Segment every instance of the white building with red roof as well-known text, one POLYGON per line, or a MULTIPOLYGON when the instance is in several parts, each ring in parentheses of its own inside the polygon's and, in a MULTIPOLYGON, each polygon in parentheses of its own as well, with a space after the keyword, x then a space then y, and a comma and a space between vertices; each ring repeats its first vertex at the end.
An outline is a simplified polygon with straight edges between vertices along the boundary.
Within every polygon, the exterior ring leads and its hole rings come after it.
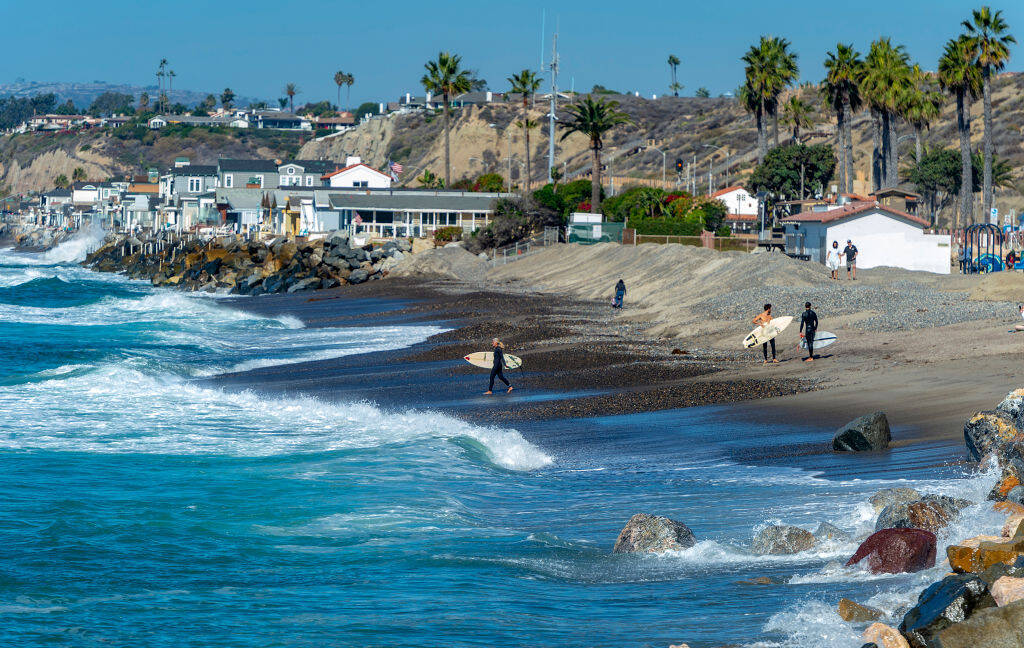
POLYGON ((347 157, 346 166, 323 175, 322 179, 326 186, 333 188, 355 188, 386 189, 391 187, 392 177, 388 174, 362 163, 360 157, 347 157))
POLYGON ((850 240, 858 250, 857 268, 869 268, 885 266, 945 274, 950 273, 951 261, 950 236, 924 233, 930 222, 918 216, 872 200, 848 202, 844 204, 819 204, 806 211, 781 218, 786 234, 786 251, 790 254, 801 255, 819 263, 824 263, 827 248, 836 242, 841 252, 850 240))
POLYGON ((727 214, 724 222, 736 233, 752 231, 758 218, 758 199, 741 186, 731 186, 715 192, 711 197, 719 200, 727 207, 727 214))

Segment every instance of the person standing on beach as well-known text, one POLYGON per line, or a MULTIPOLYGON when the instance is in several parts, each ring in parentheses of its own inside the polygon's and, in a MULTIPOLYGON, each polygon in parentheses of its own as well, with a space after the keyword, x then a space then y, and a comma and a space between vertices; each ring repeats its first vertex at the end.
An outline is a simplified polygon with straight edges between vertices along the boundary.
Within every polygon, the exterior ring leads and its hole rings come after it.
POLYGON ((625 294, 626 294, 626 288, 623 280, 620 278, 615 286, 614 292, 615 294, 613 302, 613 308, 622 308, 625 294))
POLYGON ((846 260, 846 263, 848 275, 848 279, 851 278, 851 271, 852 273, 852 279, 856 281, 856 259, 858 255, 858 249, 852 244, 852 240, 848 240, 847 244, 842 253, 846 260))
POLYGON ((505 361, 503 352, 504 348, 503 343, 497 338, 493 338, 492 343, 493 351, 492 356, 493 360, 491 369, 488 389, 484 395, 492 395, 494 383, 496 377, 502 381, 508 387, 507 392, 511 392, 513 388, 510 383, 503 374, 503 369, 505 366, 505 361))
MULTIPOLYGON (((772 308, 772 304, 766 303, 764 306, 764 311, 754 318, 752 321, 755 326, 766 326, 771 322, 772 318, 771 312, 772 308)), ((776 356, 776 347, 774 338, 763 343, 762 347, 764 359, 763 363, 768 364, 768 348, 770 343, 772 354, 772 363, 778 363, 776 356)))
POLYGON ((830 278, 834 280, 838 280, 838 275, 840 264, 840 260, 841 254, 838 248, 838 242, 834 240, 831 246, 827 251, 826 258, 826 264, 830 271, 830 278))
POLYGON ((808 362, 813 362, 814 358, 813 353, 813 345, 818 324, 818 319, 816 313, 812 310, 810 302, 805 302, 805 312, 801 315, 800 336, 805 340, 808 352, 808 357, 803 361, 808 362))

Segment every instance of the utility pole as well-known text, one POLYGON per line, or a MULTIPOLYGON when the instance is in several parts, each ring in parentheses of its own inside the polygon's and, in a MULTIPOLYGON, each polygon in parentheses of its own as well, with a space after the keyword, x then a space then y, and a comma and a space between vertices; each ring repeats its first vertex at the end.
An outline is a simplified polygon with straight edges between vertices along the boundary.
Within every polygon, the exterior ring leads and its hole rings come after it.
POLYGON ((555 133, 557 101, 557 79, 559 63, 559 58, 557 49, 558 29, 558 23, 556 18, 556 28, 553 38, 552 55, 551 60, 548 66, 551 76, 551 87, 549 116, 549 140, 548 163, 548 178, 549 182, 553 182, 551 175, 551 169, 555 167, 555 133))
POLYGON ((693 155, 692 167, 691 180, 691 195, 696 195, 696 177, 697 169, 696 152, 693 155))
POLYGON ((713 193, 712 188, 712 156, 708 155, 708 194, 709 196, 713 193))

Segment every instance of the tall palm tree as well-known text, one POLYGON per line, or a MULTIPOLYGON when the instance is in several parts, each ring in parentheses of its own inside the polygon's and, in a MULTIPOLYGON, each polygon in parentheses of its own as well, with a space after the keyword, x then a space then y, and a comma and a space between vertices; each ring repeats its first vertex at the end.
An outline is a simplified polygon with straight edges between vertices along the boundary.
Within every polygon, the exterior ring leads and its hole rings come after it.
POLYGON ((337 103, 340 111, 340 92, 341 88, 346 82, 347 74, 339 70, 334 75, 333 79, 337 86, 337 103))
POLYGON ((900 113, 907 122, 914 128, 915 142, 915 160, 921 160, 923 155, 923 131, 928 128, 939 116, 943 102, 943 96, 936 88, 935 80, 931 74, 922 71, 916 63, 911 69, 911 82, 905 89, 900 113))
POLYGON ((970 143, 970 104, 972 99, 976 98, 981 90, 982 82, 980 70, 975 66, 972 46, 966 38, 962 37, 948 41, 938 64, 939 81, 942 88, 956 97, 957 119, 962 166, 961 171, 960 206, 959 214, 954 226, 958 228, 961 217, 964 223, 973 223, 973 172, 970 143))
POLYGON ((792 129, 793 142, 798 144, 800 128, 808 129, 812 124, 811 117, 814 111, 811 105, 796 95, 792 95, 783 105, 783 117, 784 123, 792 129))
POLYGON ((591 213, 600 213, 601 173, 601 153, 604 135, 618 125, 632 123, 628 115, 618 110, 618 102, 601 98, 595 99, 590 95, 586 95, 582 100, 566 107, 570 119, 558 122, 566 128, 561 138, 563 140, 573 133, 581 133, 589 138, 592 156, 591 193, 591 213))
POLYGON ((535 72, 525 69, 520 72, 511 76, 507 79, 511 86, 511 93, 521 95, 523 116, 522 120, 525 137, 525 147, 526 181, 524 185, 528 191, 532 179, 530 137, 528 106, 530 101, 541 86, 541 81, 535 72))
POLYGON ((841 192, 852 193, 853 189, 852 120, 853 113, 859 109, 862 102, 860 88, 860 84, 863 74, 863 61, 860 54, 852 45, 837 43, 835 52, 829 52, 825 62, 826 76, 823 85, 828 101, 837 115, 837 152, 839 156, 838 177, 841 192))
POLYGON ((981 70, 983 97, 984 132, 983 137, 984 158, 982 194, 982 204, 983 214, 988 214, 992 205, 992 184, 993 124, 991 98, 991 74, 1004 68, 1010 57, 1009 46, 1017 41, 1008 31, 1008 26, 999 10, 993 11, 989 6, 984 6, 972 12, 972 19, 962 23, 966 31, 967 41, 981 70))
POLYGON ((163 69, 159 69, 156 74, 158 81, 157 112, 163 112, 163 107, 162 103, 164 95, 163 88, 163 80, 165 76, 163 69))
POLYGON ((168 101, 172 101, 173 89, 173 81, 177 74, 172 70, 170 70, 167 75, 168 77, 168 101))
POLYGON ((880 38, 872 43, 865 61, 865 70, 861 87, 875 115, 877 115, 876 126, 881 146, 879 159, 880 168, 876 178, 876 189, 895 186, 898 182, 898 155, 896 137, 896 120, 903 98, 910 83, 911 69, 909 65, 909 58, 903 46, 894 46, 889 38, 880 38))
POLYGON ((150 98, 147 92, 142 92, 139 98, 139 113, 146 113, 149 107, 150 98))
POLYGON ((300 92, 296 84, 292 83, 287 83, 284 89, 284 93, 287 95, 289 103, 290 112, 294 113, 294 96, 300 92))
POLYGON ((346 102, 349 107, 351 106, 351 102, 350 97, 351 87, 354 83, 355 79, 354 75, 351 73, 346 73, 345 79, 346 91, 346 102))
POLYGON ((670 67, 671 77, 670 89, 674 92, 674 96, 678 97, 678 91, 681 87, 677 82, 677 67, 680 65, 681 61, 678 57, 673 54, 670 54, 667 62, 670 67))
POLYGON ((471 87, 471 81, 467 70, 461 68, 461 56, 443 51, 438 54, 437 59, 429 61, 424 65, 426 72, 421 79, 421 83, 426 91, 442 95, 444 119, 443 123, 445 150, 445 186, 451 186, 450 169, 450 101, 452 97, 469 91, 471 87))
POLYGON ((777 145, 777 111, 779 94, 795 80, 797 75, 796 54, 789 51, 789 41, 783 38, 762 36, 757 46, 752 46, 742 58, 745 65, 745 83, 741 92, 741 98, 747 110, 754 113, 758 132, 758 163, 762 163, 767 152, 767 141, 764 130, 764 117, 771 114, 775 121, 775 139, 777 145))

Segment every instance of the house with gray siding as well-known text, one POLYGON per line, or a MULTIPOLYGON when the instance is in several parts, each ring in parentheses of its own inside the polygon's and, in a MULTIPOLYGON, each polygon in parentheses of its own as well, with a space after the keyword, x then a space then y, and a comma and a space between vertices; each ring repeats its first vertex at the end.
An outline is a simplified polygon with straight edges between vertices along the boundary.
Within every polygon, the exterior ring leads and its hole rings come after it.
POLYGON ((248 185, 254 185, 258 188, 274 189, 279 185, 278 163, 272 160, 248 159, 219 159, 217 167, 217 173, 220 188, 244 188, 248 185))

